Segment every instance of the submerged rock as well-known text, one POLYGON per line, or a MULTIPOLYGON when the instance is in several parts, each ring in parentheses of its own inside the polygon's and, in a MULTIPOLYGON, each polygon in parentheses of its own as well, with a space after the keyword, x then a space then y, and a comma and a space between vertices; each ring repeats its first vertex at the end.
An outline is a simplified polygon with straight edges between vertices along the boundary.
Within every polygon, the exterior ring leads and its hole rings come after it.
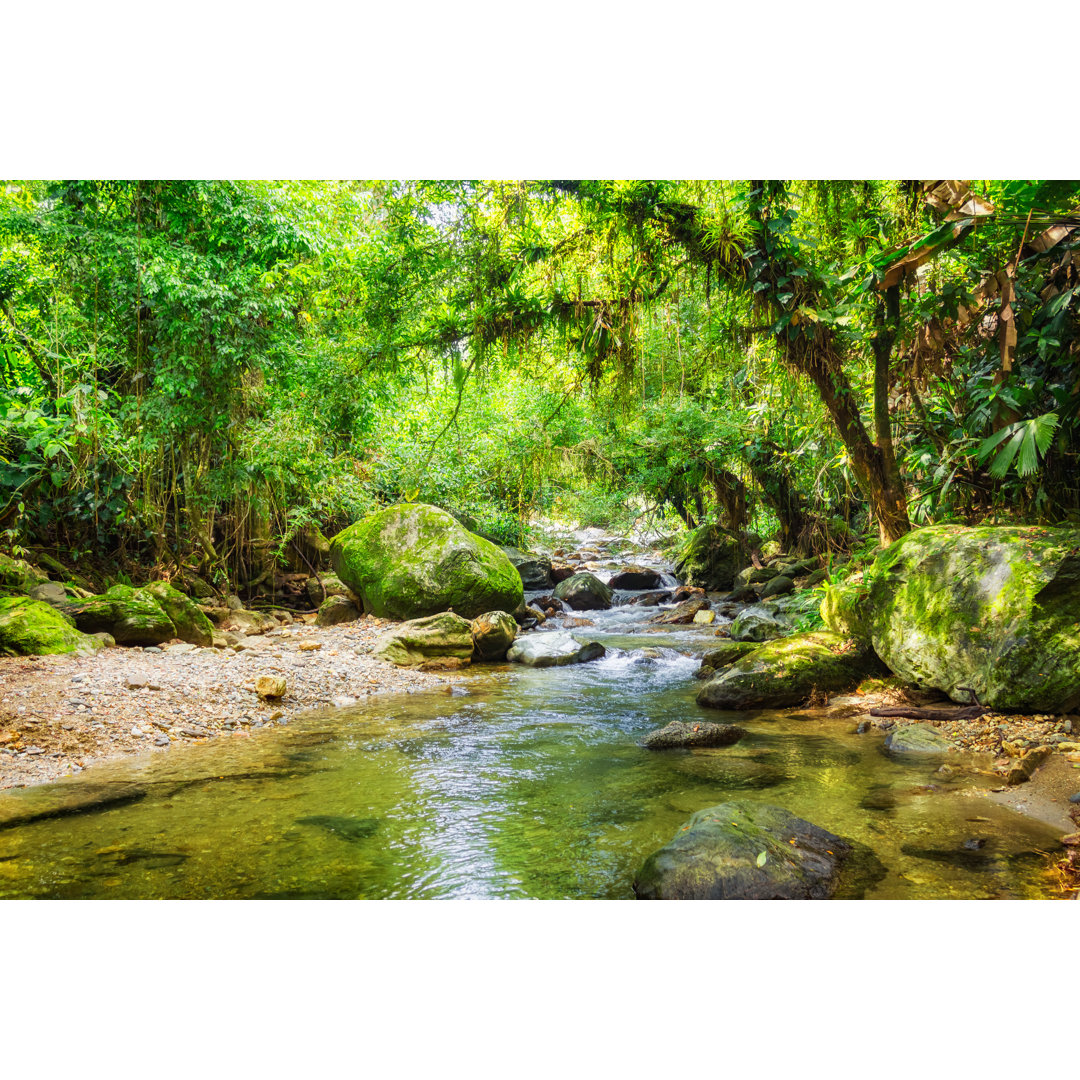
POLYGON ((783 808, 751 801, 733 801, 696 812, 673 840, 646 859, 632 886, 638 899, 827 899, 835 893, 842 864, 851 854, 852 846, 840 837, 798 817, 783 808))
POLYGON ((957 748, 954 743, 929 723, 917 723, 896 728, 885 738, 884 749, 893 754, 942 754, 957 748))
POLYGON ((732 745, 740 740, 746 734, 746 730, 736 725, 724 725, 707 722, 694 722, 672 721, 664 727, 651 732, 642 738, 641 745, 646 748, 655 750, 677 748, 700 747, 720 747, 732 745))
POLYGON ((83 650, 92 651, 102 648, 103 644, 98 638, 82 633, 74 627, 71 621, 48 604, 21 596, 0 598, 0 655, 45 655, 67 653, 83 650))
POLYGON ((613 593, 611 589, 592 574, 587 572, 577 573, 558 584, 554 591, 554 597, 563 601, 576 610, 594 610, 609 609, 612 604, 613 593))
POLYGON ((474 649, 471 622, 454 613, 443 612, 423 618, 404 622, 386 631, 377 638, 372 648, 372 655, 399 666, 419 666, 435 658, 451 657, 467 661, 471 659, 474 649))
POLYGON ((803 704, 815 693, 834 693, 854 689, 866 675, 880 670, 880 664, 871 652, 853 646, 838 636, 825 631, 792 636, 762 645, 716 674, 702 687, 697 696, 698 705, 721 709, 746 709, 779 708, 803 704))
POLYGON ((362 601, 365 611, 381 617, 408 619, 433 615, 450 609, 467 620, 491 610, 516 611, 523 599, 522 579, 509 559, 495 544, 469 532, 447 512, 425 504, 401 504, 378 511, 340 532, 331 542, 331 561, 339 577, 362 601))
POLYGON ((506 655, 509 661, 535 667, 562 666, 590 661, 603 657, 606 652, 604 646, 597 642, 581 643, 568 632, 556 632, 532 634, 517 640, 506 655))
POLYGON ((871 639, 876 652, 894 673, 919 687, 940 689, 956 702, 968 703, 970 686, 983 704, 997 709, 1054 713, 1068 712, 1080 704, 1080 529, 1029 527, 965 527, 944 525, 914 530, 881 552, 865 576, 864 591, 871 639))

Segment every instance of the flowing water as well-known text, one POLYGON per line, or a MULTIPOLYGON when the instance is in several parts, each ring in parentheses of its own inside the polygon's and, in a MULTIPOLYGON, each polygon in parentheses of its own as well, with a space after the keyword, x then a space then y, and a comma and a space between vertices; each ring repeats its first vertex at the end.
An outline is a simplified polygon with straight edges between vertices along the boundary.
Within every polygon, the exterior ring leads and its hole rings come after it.
POLYGON ((0 897, 83 898, 631 898, 633 875, 647 855, 671 839, 692 812, 736 797, 771 802, 872 849, 882 866, 863 883, 866 898, 973 898, 1050 896, 1043 853, 1056 848, 1056 831, 972 794, 979 774, 961 767, 948 779, 936 773, 939 760, 900 763, 883 755, 881 735, 854 735, 854 720, 830 719, 820 710, 724 714, 696 706, 695 655, 716 644, 711 627, 675 627, 652 633, 645 620, 657 610, 622 604, 610 612, 587 613, 597 625, 575 633, 605 642, 609 654, 599 661, 561 669, 479 668, 448 693, 401 695, 308 717, 248 739, 236 738, 98 766, 77 778, 0 795, 0 897), (641 735, 676 718, 739 722, 751 733, 732 748, 652 752, 636 745, 641 735))

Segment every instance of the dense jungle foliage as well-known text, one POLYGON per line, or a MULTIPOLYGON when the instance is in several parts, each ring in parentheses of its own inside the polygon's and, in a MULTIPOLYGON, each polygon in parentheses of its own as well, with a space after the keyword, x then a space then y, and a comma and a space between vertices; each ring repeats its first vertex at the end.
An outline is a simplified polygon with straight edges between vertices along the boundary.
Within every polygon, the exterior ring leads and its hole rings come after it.
POLYGON ((501 543, 528 544, 528 520, 542 513, 623 530, 642 517, 674 530, 710 522, 807 551, 842 550, 928 522, 1076 521, 1080 513, 1080 181, 655 181, 401 182, 33 181, 0 184, 0 546, 167 575, 193 569, 219 584, 255 585, 281 565, 302 568, 313 525, 330 534, 378 505, 411 498, 441 506, 501 543))

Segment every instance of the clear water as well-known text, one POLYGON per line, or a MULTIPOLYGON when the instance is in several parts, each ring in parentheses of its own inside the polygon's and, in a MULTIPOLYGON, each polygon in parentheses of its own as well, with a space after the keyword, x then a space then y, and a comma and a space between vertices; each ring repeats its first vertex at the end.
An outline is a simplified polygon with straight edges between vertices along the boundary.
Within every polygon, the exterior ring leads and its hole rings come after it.
POLYGON ((867 898, 1032 897, 1052 895, 1042 853, 1056 848, 1056 832, 972 794, 987 779, 963 767, 947 780, 935 774, 939 761, 901 764, 882 755, 880 735, 854 735, 854 720, 826 719, 820 712, 723 714, 695 706, 697 654, 716 643, 710 628, 676 627, 652 634, 643 622, 657 610, 625 607, 595 615, 595 635, 610 647, 606 659, 574 667, 536 671, 513 666, 476 670, 451 694, 403 695, 303 719, 273 731, 106 764, 59 783, 0 794, 0 897, 105 898, 631 898, 633 876, 647 855, 671 839, 693 811, 733 798, 767 800, 873 849, 884 869, 865 889, 867 898), (751 733, 734 747, 710 750, 649 752, 636 745, 644 733, 675 718, 737 721, 751 733), (659 660, 629 652, 660 647, 659 660), (86 809, 99 798, 123 801, 86 809))

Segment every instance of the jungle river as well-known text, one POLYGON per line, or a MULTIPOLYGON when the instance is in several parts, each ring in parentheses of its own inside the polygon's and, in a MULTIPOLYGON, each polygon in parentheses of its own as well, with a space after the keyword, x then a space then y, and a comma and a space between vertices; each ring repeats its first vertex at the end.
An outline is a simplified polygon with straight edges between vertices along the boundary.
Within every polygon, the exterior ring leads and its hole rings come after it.
POLYGON ((596 625, 574 633, 607 646, 605 658, 554 670, 485 664, 444 692, 378 697, 351 708, 314 713, 246 739, 230 739, 97 765, 80 776, 0 796, 0 898, 401 898, 633 898, 633 876, 648 855, 671 839, 693 812, 735 798, 771 802, 872 850, 879 865, 857 892, 865 898, 1032 898, 1053 895, 1044 853, 1056 849, 1058 831, 978 796, 988 783, 965 758, 944 778, 938 759, 899 761, 884 755, 881 734, 855 734, 855 722, 813 709, 719 715, 695 705, 697 656, 717 642, 711 626, 654 627, 646 621, 658 610, 626 603, 632 594, 619 593, 612 611, 587 613, 596 625), (729 748, 649 751, 637 745, 641 736, 675 718, 741 723, 750 734, 729 748))

